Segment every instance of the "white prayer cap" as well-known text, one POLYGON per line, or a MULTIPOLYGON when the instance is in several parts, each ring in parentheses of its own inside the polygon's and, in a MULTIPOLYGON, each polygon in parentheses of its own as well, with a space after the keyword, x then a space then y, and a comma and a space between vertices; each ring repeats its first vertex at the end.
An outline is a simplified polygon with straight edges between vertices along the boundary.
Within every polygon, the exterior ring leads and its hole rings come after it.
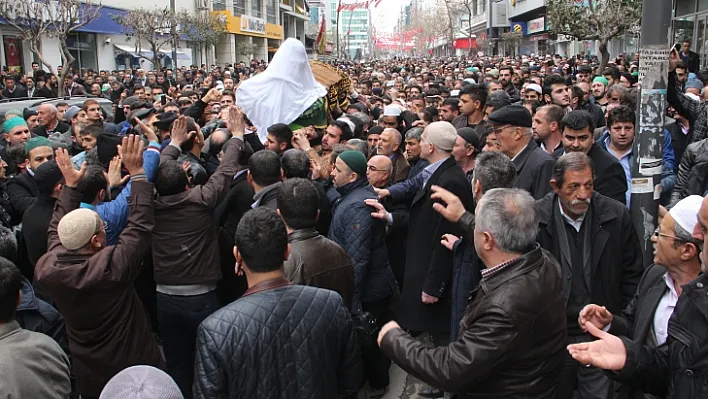
POLYGON ((678 202, 669 212, 675 221, 675 223, 682 227, 688 234, 692 233, 697 222, 697 217, 704 197, 697 195, 691 195, 678 202))
POLYGON ((542 94, 542 89, 540 85, 533 83, 532 84, 528 84, 525 91, 532 90, 538 93, 539 95, 542 94))
POLYGON ((401 115, 401 110, 399 107, 395 106, 386 106, 385 108, 384 106, 384 111, 383 115, 386 116, 395 116, 397 117, 401 115))
POLYGON ((356 128, 355 124, 349 119, 345 117, 341 117, 336 120, 345 123, 349 126, 352 133, 354 133, 354 132, 356 128))
POLYGON ((470 78, 465 78, 464 81, 465 82, 472 84, 476 84, 476 81, 474 79, 470 78))

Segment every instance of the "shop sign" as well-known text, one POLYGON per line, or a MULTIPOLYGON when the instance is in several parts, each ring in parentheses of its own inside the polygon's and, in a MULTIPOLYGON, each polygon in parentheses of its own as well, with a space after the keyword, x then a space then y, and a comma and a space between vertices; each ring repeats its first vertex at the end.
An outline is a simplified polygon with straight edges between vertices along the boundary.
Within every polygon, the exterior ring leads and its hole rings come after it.
POLYGON ((531 34, 544 31, 545 29, 545 17, 541 17, 528 21, 528 25, 527 34, 531 34))
POLYGON ((246 32, 259 34, 264 35, 266 32, 266 21, 262 19, 250 16, 242 15, 241 18, 241 31, 246 32))

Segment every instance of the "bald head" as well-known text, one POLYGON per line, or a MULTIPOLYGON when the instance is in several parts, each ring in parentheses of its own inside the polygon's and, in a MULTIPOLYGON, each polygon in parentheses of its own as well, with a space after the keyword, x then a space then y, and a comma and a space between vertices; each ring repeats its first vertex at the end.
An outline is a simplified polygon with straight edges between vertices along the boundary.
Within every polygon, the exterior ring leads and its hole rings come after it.
POLYGON ((390 156, 399 151, 402 138, 400 132, 396 129, 390 128, 386 128, 380 135, 379 142, 377 146, 377 154, 381 155, 390 156))
POLYGON ((376 188, 383 188, 387 186, 390 180, 393 170, 393 165, 391 160, 388 156, 382 155, 374 155, 367 163, 367 177, 371 185, 376 188))
POLYGON ((57 108, 52 104, 43 104, 38 107, 38 115, 39 123, 44 126, 48 128, 54 128, 57 123, 58 113, 57 108))

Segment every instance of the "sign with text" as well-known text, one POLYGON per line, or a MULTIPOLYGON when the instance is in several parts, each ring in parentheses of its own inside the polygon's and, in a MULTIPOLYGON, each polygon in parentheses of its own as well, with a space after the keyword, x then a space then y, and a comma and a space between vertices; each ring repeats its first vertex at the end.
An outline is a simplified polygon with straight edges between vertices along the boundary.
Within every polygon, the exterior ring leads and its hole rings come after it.
POLYGON ((531 34, 541 32, 545 30, 545 17, 539 17, 528 21, 527 34, 531 34))
POLYGON ((263 34, 262 35, 266 33, 266 21, 262 19, 250 16, 242 15, 241 18, 241 31, 246 32, 252 33, 263 34))

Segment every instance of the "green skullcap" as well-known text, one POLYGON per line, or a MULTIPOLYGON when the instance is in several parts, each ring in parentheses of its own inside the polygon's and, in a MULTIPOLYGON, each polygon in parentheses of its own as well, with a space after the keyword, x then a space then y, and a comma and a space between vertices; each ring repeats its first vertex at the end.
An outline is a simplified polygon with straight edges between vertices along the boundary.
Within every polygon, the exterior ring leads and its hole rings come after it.
POLYGON ((607 79, 601 76, 600 76, 593 78, 593 83, 598 82, 602 83, 606 86, 608 86, 609 83, 607 79))
POLYGON ((2 129, 3 133, 9 133, 11 129, 12 129, 18 126, 27 126, 26 122, 23 118, 19 116, 14 116, 16 117, 12 117, 4 122, 2 129))
POLYGON ((355 173, 357 173, 360 178, 366 176, 367 168, 367 161, 365 157, 361 152, 353 150, 349 150, 341 153, 338 157, 355 173))
POLYGON ((47 147, 52 148, 51 142, 47 138, 40 136, 41 137, 36 137, 32 138, 25 143, 25 154, 29 154, 30 151, 36 148, 41 147, 47 147))

